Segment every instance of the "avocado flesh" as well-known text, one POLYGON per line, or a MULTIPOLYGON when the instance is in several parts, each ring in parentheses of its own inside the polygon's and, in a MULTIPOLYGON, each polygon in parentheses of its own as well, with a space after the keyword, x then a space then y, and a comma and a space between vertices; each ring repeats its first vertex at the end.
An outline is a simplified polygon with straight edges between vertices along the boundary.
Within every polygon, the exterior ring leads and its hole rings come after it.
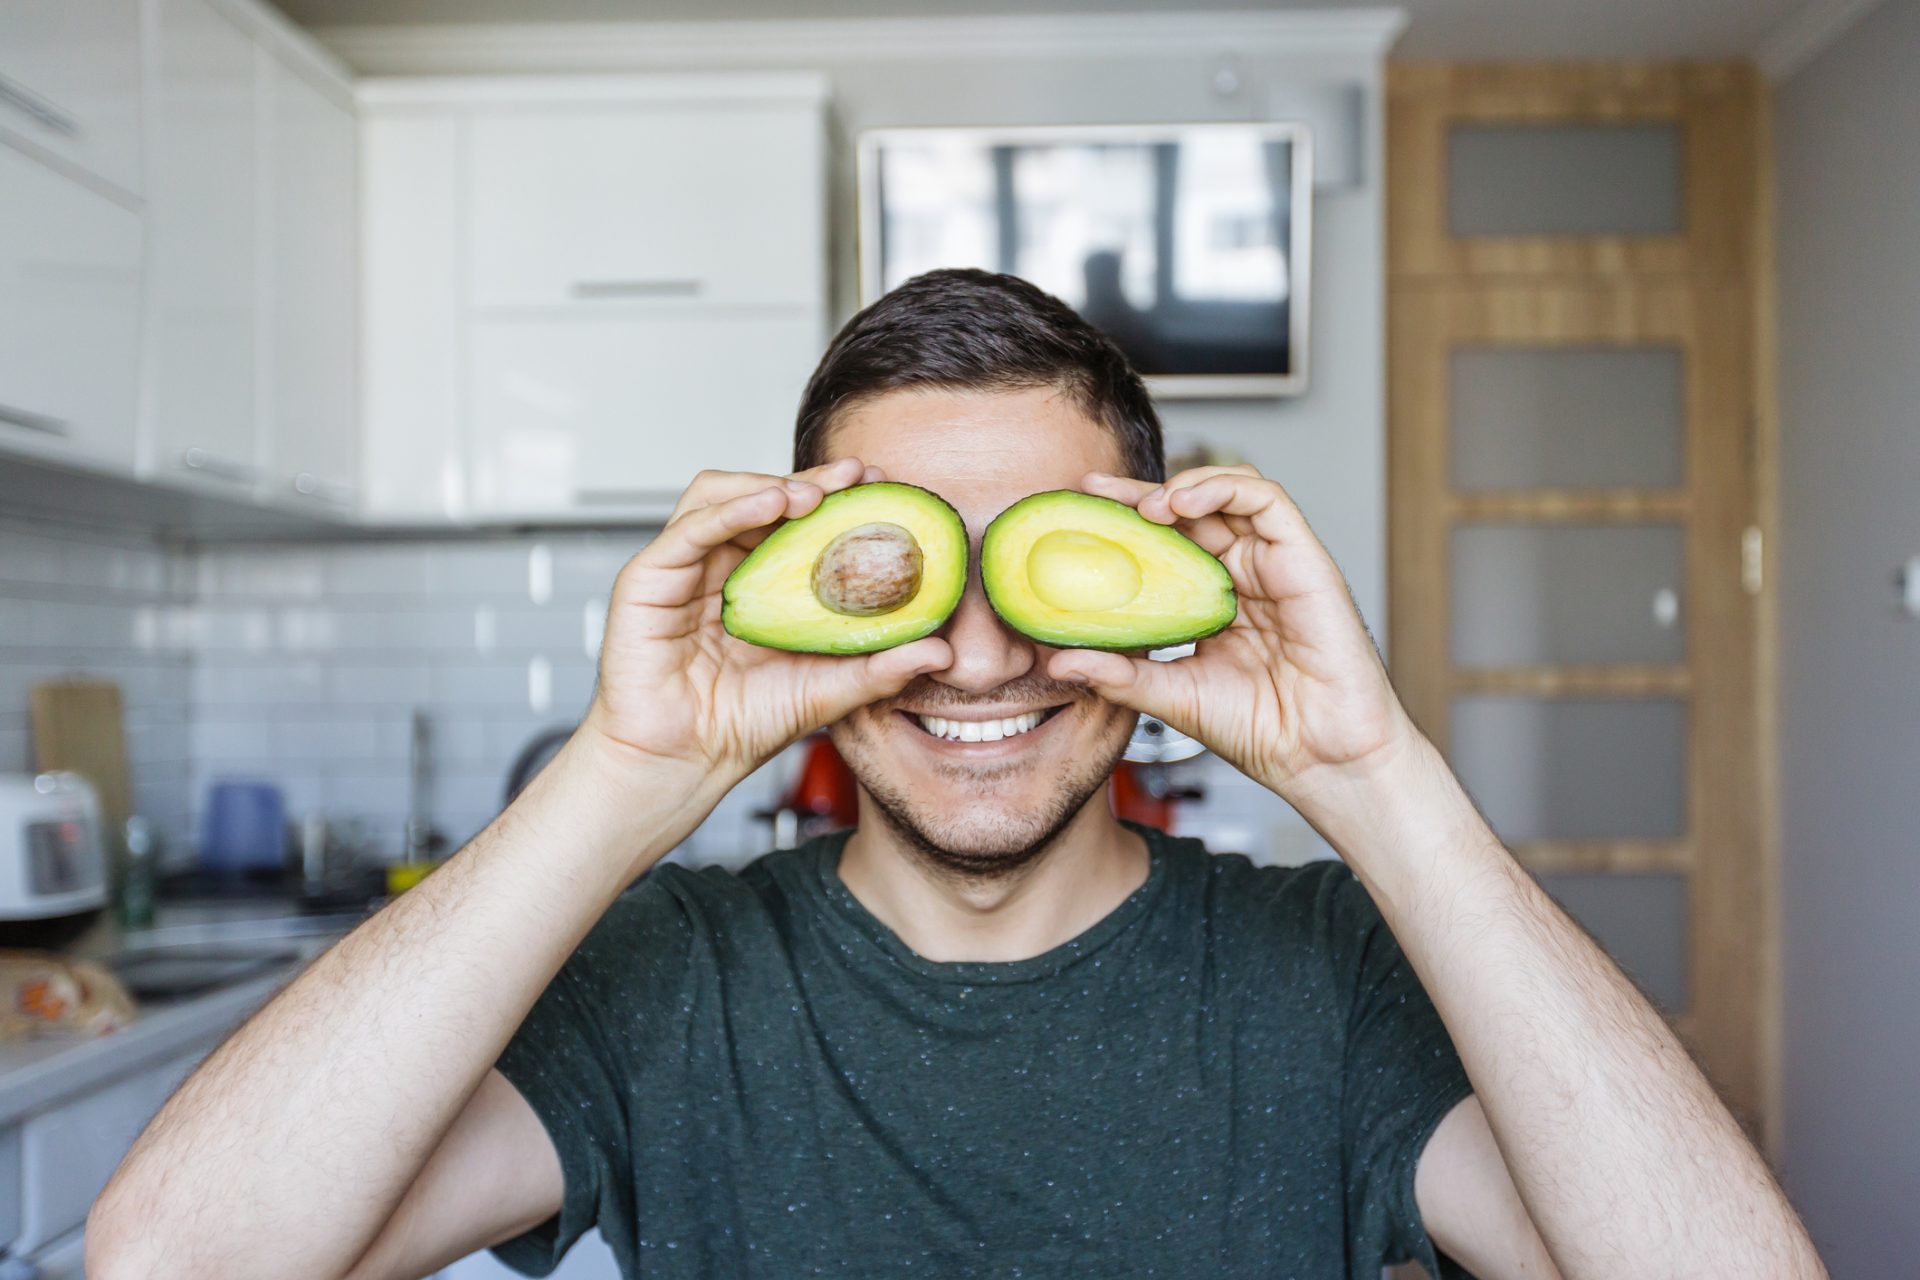
POLYGON ((1129 650, 1160 648, 1199 639, 1224 629, 1237 615, 1237 600, 1228 571, 1217 559, 1174 529, 1149 521, 1128 506, 1110 499, 1063 490, 1036 494, 1010 507, 990 524, 981 543, 981 575, 991 605, 1008 625, 1034 640, 1057 647, 1129 650))
POLYGON ((968 539, 964 524, 955 510, 932 492, 908 485, 881 481, 829 494, 812 513, 779 526, 732 571, 723 587, 722 624, 729 634, 756 645, 799 652, 854 654, 886 649, 931 634, 946 622, 961 598, 967 577, 968 539), (829 607, 816 592, 817 570, 824 555, 848 534, 859 539, 865 526, 880 526, 884 537, 903 531, 918 552, 917 585, 903 604, 881 612, 841 612, 829 607))

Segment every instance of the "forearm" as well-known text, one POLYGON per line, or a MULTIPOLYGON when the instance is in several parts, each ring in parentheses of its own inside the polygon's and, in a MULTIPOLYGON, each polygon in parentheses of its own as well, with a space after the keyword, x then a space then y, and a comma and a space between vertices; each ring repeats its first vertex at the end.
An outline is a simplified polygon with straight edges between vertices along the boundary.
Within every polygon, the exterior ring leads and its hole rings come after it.
POLYGON ((1365 883, 1448 1027, 1529 1214, 1567 1280, 1607 1276, 1819 1275, 1822 1271, 1805 1233, 1756 1152, 1659 1014, 1592 940, 1564 914, 1499 844, 1435 750, 1417 736, 1374 773, 1319 782, 1303 806, 1365 883))
POLYGON ((168 1103, 131 1151, 89 1220, 121 1255, 116 1271, 147 1276, 337 1276, 346 1272, 379 1232, 451 1123, 547 983, 623 886, 699 822, 720 792, 687 794, 687 780, 631 776, 632 762, 575 743, 495 822, 447 864, 334 947, 221 1047, 168 1103), (644 797, 630 809, 610 800, 614 796, 644 797))

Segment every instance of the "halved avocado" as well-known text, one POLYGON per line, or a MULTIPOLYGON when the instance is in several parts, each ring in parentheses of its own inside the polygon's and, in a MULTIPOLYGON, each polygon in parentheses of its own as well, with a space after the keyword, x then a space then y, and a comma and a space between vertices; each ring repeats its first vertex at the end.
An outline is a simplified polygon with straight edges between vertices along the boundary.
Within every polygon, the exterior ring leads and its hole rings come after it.
POLYGON ((889 648, 930 634, 944 624, 961 598, 967 578, 968 537, 959 513, 934 493, 909 485, 882 481, 830 493, 812 513, 778 527, 733 570, 723 586, 722 626, 735 637, 762 646, 801 652, 856 654, 889 648))
POLYGON ((981 552, 981 576, 992 607, 1009 626, 1034 640, 1058 647, 1128 650, 1161 648, 1202 638, 1226 628, 1237 615, 1237 597, 1227 570, 1215 557, 1174 529, 1147 520, 1130 507, 1106 498, 1061 489, 1029 496, 998 515, 985 532, 981 552))

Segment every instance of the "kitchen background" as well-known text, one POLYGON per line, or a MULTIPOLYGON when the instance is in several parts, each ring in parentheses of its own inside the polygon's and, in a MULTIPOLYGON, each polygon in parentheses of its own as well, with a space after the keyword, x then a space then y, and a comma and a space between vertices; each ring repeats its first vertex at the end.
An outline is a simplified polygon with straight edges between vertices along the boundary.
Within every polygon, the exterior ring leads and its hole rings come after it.
MULTIPOLYGON (((0 750, 0 774, 33 767, 26 691, 37 682, 80 676, 114 680, 122 689, 134 810, 157 825, 170 871, 191 867, 210 787, 224 780, 267 780, 282 790, 291 820, 311 814, 361 826, 377 857, 399 858, 411 809, 412 721, 417 711, 428 718, 431 770, 423 799, 429 820, 456 848, 499 813, 513 762, 542 732, 574 724, 590 698, 610 581, 649 532, 561 532, 471 538, 179 547, 130 536, 38 524, 0 527, 0 750)), ((1200 809, 1217 845, 1296 860, 1317 852, 1263 791, 1233 771, 1202 759, 1182 771, 1181 786, 1206 792, 1200 809)), ((772 846, 770 811, 798 771, 798 752, 789 752, 729 796, 674 856, 678 862, 740 864, 772 846)))
MULTIPOLYGON (((37 768, 29 691, 48 681, 109 680, 121 690, 130 807, 160 836, 162 869, 197 863, 215 784, 271 783, 287 816, 354 834, 359 855, 397 863, 421 817, 455 849, 500 809, 508 772, 529 741, 576 719, 589 700, 607 590, 697 468, 782 469, 801 383, 833 329, 861 304, 857 141, 866 130, 926 126, 1294 121, 1313 136, 1310 378, 1303 394, 1163 399, 1171 452, 1246 459, 1285 481, 1344 571, 1408 689, 1431 654, 1407 643, 1424 582, 1444 578, 1480 629, 1431 640, 1446 678, 1487 707, 1473 782, 1498 822, 1545 824, 1523 856, 1700 1044, 1717 990, 1758 993, 1754 1022, 1722 1041, 1764 1064, 1746 1084, 1758 1126, 1837 1277, 1905 1275, 1920 1248, 1920 964, 1908 918, 1920 894, 1910 779, 1920 761, 1920 0, 1410 0, 1404 7, 1198 11, 1174 3, 1063 0, 1050 15, 820 0, 802 17, 753 0, 15 0, 0 13, 0 780, 37 768), (1754 468, 1752 651, 1707 649, 1699 582, 1658 561, 1700 530, 1653 540, 1621 577, 1660 582, 1652 612, 1544 552, 1416 574, 1419 540, 1389 543, 1456 475, 1411 496, 1393 468, 1418 359, 1478 339, 1420 330, 1425 302, 1478 289, 1717 286, 1752 269, 1754 296, 1726 303, 1757 347, 1743 465, 1754 468), (1593 114, 1672 119, 1759 103, 1692 154, 1510 152, 1466 187, 1492 217, 1568 217, 1586 233, 1651 181, 1686 218, 1731 213, 1740 233, 1660 259, 1641 278, 1603 278, 1636 237, 1607 239, 1591 257, 1410 255, 1446 166, 1425 169, 1414 120, 1434 100, 1547 113, 1540 84, 1593 114), (1718 761, 1755 759, 1738 894, 1681 837, 1718 761), (1546 722, 1498 718, 1624 679, 1612 708, 1671 711, 1643 737, 1643 719, 1565 753, 1546 722), (1748 732, 1711 743, 1688 736, 1717 671, 1753 659, 1748 732), (1446 669, 1463 645, 1503 648, 1493 673, 1446 669), (1643 656, 1595 674, 1611 657, 1568 658, 1568 642, 1643 656), (1550 830, 1569 794, 1592 831, 1550 830), (1753 157, 1754 191, 1710 186, 1753 157), (416 719, 426 727, 431 768, 417 771, 416 719)), ((276 898, 162 903, 157 921, 112 943, 133 959, 179 961, 195 950, 209 983, 146 999, 112 1037, 0 1042, 0 1264, 26 1276, 76 1276, 85 1206, 148 1114, 226 1029, 353 918, 276 898)), ((1679 461, 1701 434, 1696 355, 1584 383, 1522 373, 1466 413, 1472 423, 1507 412, 1519 433, 1485 455, 1544 485, 1526 448, 1543 425, 1591 427, 1630 402, 1643 439, 1663 431, 1696 502, 1721 478, 1679 461)), ((1286 806, 1206 755, 1172 767, 1175 828, 1275 863, 1330 855, 1286 806)), ((728 798, 675 856, 737 865, 771 843, 766 817, 802 769, 792 750, 728 798)), ((606 1275, 604 1256, 578 1250, 563 1275, 606 1275)), ((503 1274, 483 1257, 445 1273, 463 1280, 503 1274)))
MULTIPOLYGON (((163 506, 126 533, 118 493, 87 490, 66 508, 46 505, 44 479, 0 576, 10 600, 0 767, 27 768, 23 687, 49 675, 139 673, 125 690, 133 787, 176 864, 189 860, 210 781, 264 777, 286 791, 290 813, 361 819, 395 857, 408 803, 409 718, 417 707, 432 719, 431 820, 457 844, 495 812, 509 763, 539 728, 570 722, 586 703, 606 586, 687 477, 702 466, 782 469, 797 392, 834 321, 859 305, 852 140, 875 125, 1303 119, 1315 129, 1314 270, 1312 390, 1300 398, 1165 402, 1170 452, 1206 448, 1285 475, 1382 635, 1385 585, 1380 58, 1402 22, 1392 11, 1218 18, 1199 28, 1173 14, 781 29, 724 40, 608 32, 545 54, 555 67, 655 72, 626 86, 551 82, 539 110, 647 103, 691 133, 718 129, 670 208, 650 194, 648 225, 603 226, 511 205, 511 193, 599 163, 586 142, 485 136, 510 107, 488 83, 418 73, 546 70, 539 50, 514 37, 478 51, 395 33, 339 31, 324 48, 263 7, 204 0, 156 2, 155 133, 146 197, 155 245, 141 439, 124 445, 148 484, 196 503, 191 522, 163 506), (668 273, 712 272, 726 281, 692 302, 580 301, 576 279, 659 270, 632 252, 651 230, 683 250, 668 273), (290 84, 308 115, 298 149, 171 172, 157 160, 273 129, 290 84), (251 220, 235 212, 232 192, 252 186, 276 209, 309 190, 333 221, 251 220), (531 385, 545 377, 572 393, 623 383, 597 421, 572 420, 531 385), (684 221, 719 222, 732 239, 685 241, 684 221), (341 187, 360 192, 358 227, 339 224, 341 187), (760 69, 793 65, 795 38, 810 43, 806 75, 760 69), (359 154, 322 129, 351 127, 357 102, 359 154), (695 402, 686 431, 646 431, 695 402), (234 499, 268 515, 265 531, 226 508, 234 499), (349 274, 311 275, 314 255, 349 274)), ((1184 827, 1266 861, 1327 855, 1312 831, 1233 771, 1207 759, 1182 769, 1184 827)), ((793 770, 787 760, 735 795, 679 857, 736 859, 765 847, 770 829, 749 814, 770 804, 793 770)))

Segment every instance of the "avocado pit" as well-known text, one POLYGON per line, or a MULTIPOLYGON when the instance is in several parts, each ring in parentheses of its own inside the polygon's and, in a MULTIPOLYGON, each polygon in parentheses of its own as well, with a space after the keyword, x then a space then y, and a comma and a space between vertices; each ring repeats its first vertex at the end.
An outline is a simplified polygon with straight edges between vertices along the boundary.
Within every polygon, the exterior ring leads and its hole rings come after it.
POLYGON ((893 612, 911 602, 920 589, 925 559, 919 543, 908 529, 890 522, 871 522, 848 528, 827 544, 813 566, 811 580, 812 593, 824 608, 844 616, 869 617, 893 612))

